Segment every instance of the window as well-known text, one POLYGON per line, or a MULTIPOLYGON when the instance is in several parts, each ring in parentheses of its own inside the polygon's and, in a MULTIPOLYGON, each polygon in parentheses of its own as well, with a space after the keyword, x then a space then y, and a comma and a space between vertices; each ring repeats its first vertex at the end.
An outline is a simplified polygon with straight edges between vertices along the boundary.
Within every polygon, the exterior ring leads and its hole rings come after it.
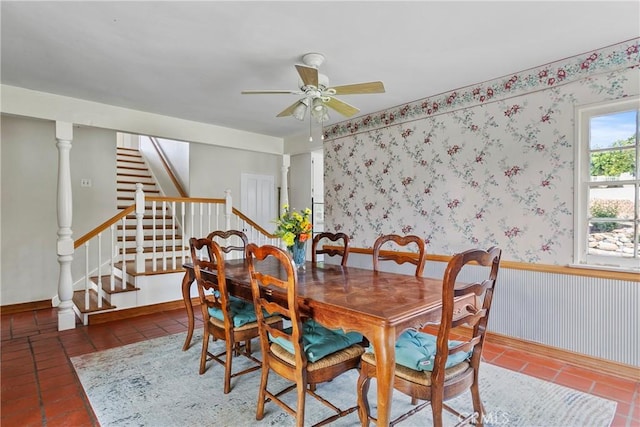
POLYGON ((640 193, 640 161, 639 126, 640 98, 632 97, 594 106, 582 107, 577 110, 578 139, 576 145, 575 260, 577 265, 633 271, 640 271, 640 221, 639 217, 640 193))

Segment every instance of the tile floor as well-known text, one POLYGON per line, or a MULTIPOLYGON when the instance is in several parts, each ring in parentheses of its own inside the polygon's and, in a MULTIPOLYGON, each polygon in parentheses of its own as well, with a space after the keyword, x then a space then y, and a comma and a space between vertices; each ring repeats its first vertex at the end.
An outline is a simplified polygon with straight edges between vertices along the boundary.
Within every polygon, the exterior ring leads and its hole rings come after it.
MULTIPOLYGON (((58 332, 56 310, 48 309, 1 316, 1 367, 0 374, 1 390, 0 423, 2 427, 55 426, 83 427, 99 425, 69 359, 74 356, 186 331, 187 321, 183 310, 172 310, 94 326, 80 326, 73 330, 58 332)), ((640 427, 640 382, 601 374, 505 347, 486 344, 484 357, 490 363, 596 395, 618 401, 617 410, 612 426, 640 427)))

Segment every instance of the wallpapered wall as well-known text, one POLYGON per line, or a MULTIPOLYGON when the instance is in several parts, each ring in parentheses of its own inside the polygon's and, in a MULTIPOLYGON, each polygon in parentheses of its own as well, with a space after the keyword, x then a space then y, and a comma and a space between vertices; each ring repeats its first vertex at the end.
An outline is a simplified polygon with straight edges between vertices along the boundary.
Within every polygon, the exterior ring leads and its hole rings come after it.
POLYGON ((640 38, 508 76, 421 100, 376 114, 340 123, 325 130, 325 229, 349 233, 354 247, 371 247, 376 237, 384 233, 415 234, 425 237, 431 254, 450 254, 473 247, 501 246, 504 259, 549 264, 570 264, 573 258, 574 142, 574 107, 640 93, 640 38))

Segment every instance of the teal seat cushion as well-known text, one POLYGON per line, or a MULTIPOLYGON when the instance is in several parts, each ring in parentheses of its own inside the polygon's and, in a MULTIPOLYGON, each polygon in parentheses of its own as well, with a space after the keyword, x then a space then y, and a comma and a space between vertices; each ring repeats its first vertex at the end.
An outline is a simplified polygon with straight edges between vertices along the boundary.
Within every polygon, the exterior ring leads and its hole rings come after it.
MULTIPOLYGON (((231 296, 229 297, 230 305, 230 311, 232 316, 234 327, 239 327, 245 324, 257 321, 254 305, 252 303, 236 297, 231 296)), ((222 321, 224 320, 223 314, 221 309, 212 307, 208 307, 208 311, 210 316, 222 321)), ((265 314, 265 318, 269 316, 265 314)))
MULTIPOLYGON (((363 336, 356 332, 344 332, 340 330, 333 330, 325 327, 311 319, 303 323, 303 348, 309 362, 315 362, 328 355, 362 341, 363 336)), ((272 342, 276 343, 292 354, 294 353, 293 345, 290 341, 284 338, 275 338, 270 336, 272 342)), ((290 334, 292 328, 288 328, 283 331, 290 334)))
MULTIPOLYGON (((436 336, 429 334, 413 330, 407 330, 398 337, 395 347, 396 359, 396 363, 414 370, 421 371, 433 371, 434 363, 436 352, 436 336)), ((445 368, 449 368, 458 364, 466 360, 471 356, 472 350, 468 352, 458 352, 448 356, 445 368)), ((449 349, 458 345, 462 342, 450 340, 448 344, 449 349)))

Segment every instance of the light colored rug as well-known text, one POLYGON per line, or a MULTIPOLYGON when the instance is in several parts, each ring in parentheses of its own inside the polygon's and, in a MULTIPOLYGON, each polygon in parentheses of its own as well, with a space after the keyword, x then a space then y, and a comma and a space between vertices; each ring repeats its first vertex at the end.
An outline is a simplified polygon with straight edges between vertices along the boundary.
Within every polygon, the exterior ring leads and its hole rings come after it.
MULTIPOLYGON (((203 376, 198 374, 201 335, 196 335, 191 348, 184 353, 181 349, 186 334, 182 333, 72 358, 72 362, 102 427, 117 426, 145 426, 156 427, 185 426, 293 426, 295 420, 273 403, 266 403, 266 417, 258 422, 255 418, 259 371, 233 378, 231 393, 225 395, 222 391, 223 367, 218 364, 211 364, 203 376)), ((617 403, 484 363, 481 369, 481 395, 487 411, 485 425, 492 426, 561 427, 610 426, 617 403)), ((353 370, 330 383, 318 386, 318 393, 343 407, 355 405, 357 371, 353 370)), ((330 415, 330 410, 308 396, 306 408, 305 425, 310 425, 330 415)), ((431 425, 431 409, 427 408, 399 424, 405 426, 431 425)), ((391 415, 404 412, 411 406, 409 398, 395 391, 391 415)), ((470 393, 465 394, 449 402, 464 413, 471 410, 470 393)), ((355 412, 331 424, 335 426, 356 426, 360 423, 355 412)), ((244 364, 245 357, 234 358, 234 371, 244 364)), ((371 382, 370 401, 375 407, 375 382, 371 382)), ((270 385, 286 384, 277 376, 271 376, 270 385)), ((290 404, 295 407, 295 393, 289 393, 290 404)), ((444 424, 456 422, 452 415, 444 424)), ((259 343, 255 341, 254 349, 259 350, 259 343)), ((223 347, 223 343, 217 342, 215 346, 223 347)))

